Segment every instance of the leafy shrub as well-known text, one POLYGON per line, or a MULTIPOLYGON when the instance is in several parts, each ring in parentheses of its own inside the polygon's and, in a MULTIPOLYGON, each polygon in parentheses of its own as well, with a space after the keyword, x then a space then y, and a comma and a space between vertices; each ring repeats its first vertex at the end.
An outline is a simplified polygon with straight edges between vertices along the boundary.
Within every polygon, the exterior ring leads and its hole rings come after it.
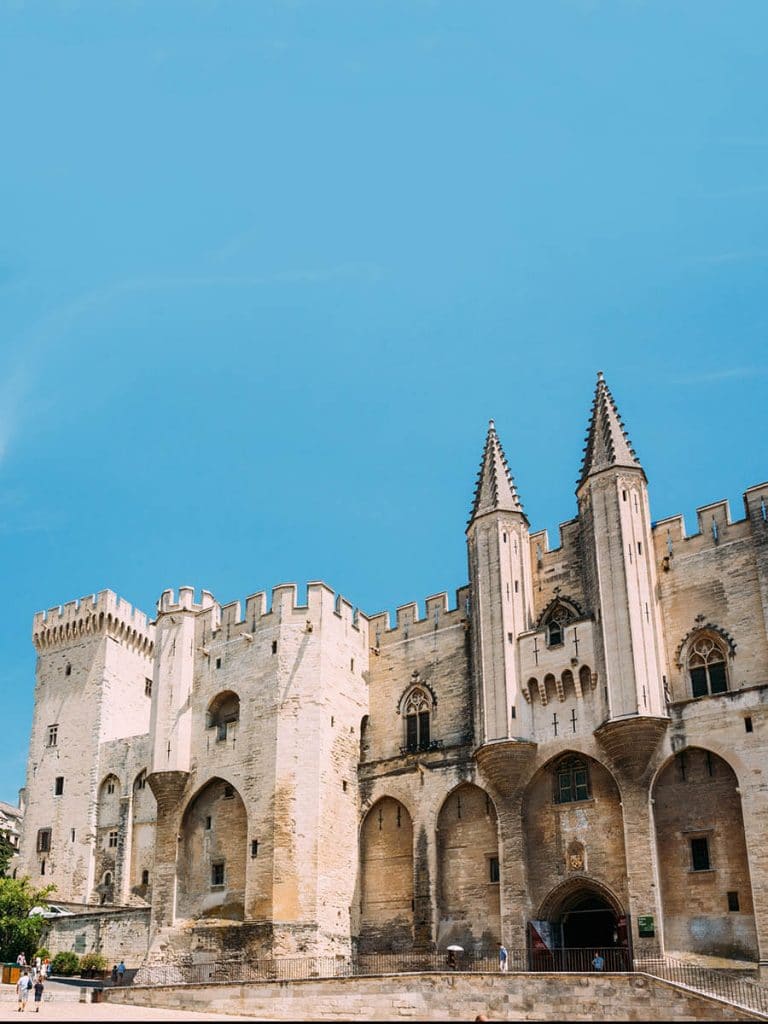
POLYGON ((34 955, 36 957, 40 957, 41 961, 46 959, 46 958, 50 959, 50 953, 48 949, 44 947, 40 947, 42 948, 37 949, 34 955))
POLYGON ((78 973, 80 966, 80 958, 76 953, 69 951, 63 951, 56 954, 51 963, 51 973, 56 975, 69 976, 78 973))
POLYGON ((45 921, 40 914, 28 915, 34 907, 45 907, 47 898, 55 887, 50 886, 40 889, 33 888, 29 878, 13 879, 0 877, 0 962, 15 962, 17 955, 23 951, 29 957, 32 951, 39 946, 45 921))
POLYGON ((107 963, 105 959, 101 954, 95 953, 87 953, 82 956, 80 960, 80 968, 81 974, 86 971, 96 971, 98 972, 105 971, 107 967, 107 963))

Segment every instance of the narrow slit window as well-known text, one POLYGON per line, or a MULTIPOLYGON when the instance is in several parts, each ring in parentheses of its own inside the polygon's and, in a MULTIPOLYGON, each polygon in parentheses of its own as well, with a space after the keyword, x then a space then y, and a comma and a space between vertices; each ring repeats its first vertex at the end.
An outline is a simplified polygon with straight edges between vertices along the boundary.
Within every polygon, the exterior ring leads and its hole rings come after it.
POLYGON ((489 883, 499 883, 500 879, 499 858, 493 856, 489 858, 489 883))

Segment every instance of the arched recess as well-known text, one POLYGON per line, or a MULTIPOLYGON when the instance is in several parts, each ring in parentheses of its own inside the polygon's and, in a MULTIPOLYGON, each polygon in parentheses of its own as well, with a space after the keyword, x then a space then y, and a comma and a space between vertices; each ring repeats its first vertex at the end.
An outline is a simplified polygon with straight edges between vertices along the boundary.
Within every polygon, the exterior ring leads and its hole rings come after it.
POLYGON ((221 778, 214 778, 195 795, 186 808, 181 823, 177 865, 177 918, 190 919, 209 917, 244 920, 246 861, 248 834, 246 808, 236 788, 221 778))
POLYGON ((455 943, 469 950, 491 950, 500 939, 500 867, 496 810, 492 800, 483 790, 473 784, 462 784, 446 797, 439 814, 437 825, 439 925, 437 938, 439 949, 455 943))
POLYGON ((361 906, 359 949, 363 952, 398 952, 409 948, 413 945, 414 901, 413 835, 412 819, 404 805, 391 797, 383 797, 371 808, 363 821, 360 840, 361 906))
POLYGON ((628 903, 626 854, 620 791, 612 775, 600 762, 578 751, 566 750, 540 768, 527 786, 522 809, 524 843, 529 897, 533 906, 542 905, 549 894, 565 881, 577 879, 579 884, 596 883, 614 894, 622 907, 628 903))
POLYGON ((216 695, 209 704, 206 716, 206 728, 215 730, 215 739, 219 742, 225 742, 232 726, 240 720, 240 698, 234 691, 226 690, 216 695))
POLYGON ((606 970, 626 970, 630 955, 627 916, 621 901, 611 889, 597 881, 574 873, 548 893, 536 912, 537 916, 530 924, 529 932, 532 966, 538 970, 590 970, 595 950, 603 956, 606 970))
POLYGON ((116 898, 115 885, 118 857, 121 846, 120 817, 121 782, 115 774, 110 773, 103 779, 98 792, 95 878, 97 879, 94 894, 95 901, 101 904, 113 904, 116 898))
POLYGON ((708 750, 694 747, 678 753, 658 773, 652 791, 664 924, 665 945, 668 950, 702 953, 736 959, 756 959, 758 953, 751 883, 738 780, 732 768, 723 758, 708 750))
POLYGON ((147 772, 145 768, 136 777, 133 783, 132 816, 131 825, 132 830, 131 847, 130 888, 132 893, 150 903, 151 891, 154 862, 154 850, 157 809, 156 801, 151 789, 147 782, 147 772))

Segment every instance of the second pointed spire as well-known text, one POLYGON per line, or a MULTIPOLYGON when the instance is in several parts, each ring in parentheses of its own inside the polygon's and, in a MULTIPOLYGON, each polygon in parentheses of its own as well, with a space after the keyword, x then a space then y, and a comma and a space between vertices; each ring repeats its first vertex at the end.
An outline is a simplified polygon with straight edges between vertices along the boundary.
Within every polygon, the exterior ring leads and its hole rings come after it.
POLYGON ((643 469, 632 447, 614 399, 604 378, 603 373, 599 371, 595 391, 583 460, 577 487, 581 487, 587 478, 614 466, 643 469))

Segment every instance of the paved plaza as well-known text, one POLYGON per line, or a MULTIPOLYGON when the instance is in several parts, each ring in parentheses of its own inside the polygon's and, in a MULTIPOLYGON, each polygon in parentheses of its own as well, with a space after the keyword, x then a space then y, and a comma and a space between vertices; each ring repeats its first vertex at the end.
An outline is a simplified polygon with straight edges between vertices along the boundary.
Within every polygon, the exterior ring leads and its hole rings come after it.
MULTIPOLYGON (((54 982, 46 984, 46 998, 41 1005, 39 1013, 35 1011, 34 1001, 30 996, 25 1013, 39 1020, 68 1022, 85 1021, 225 1021, 265 1020, 269 1018, 188 1011, 124 1005, 120 1004, 80 1002, 79 998, 81 989, 76 986, 54 982)), ((0 1021, 19 1018, 15 986, 0 985, 0 1021)))

